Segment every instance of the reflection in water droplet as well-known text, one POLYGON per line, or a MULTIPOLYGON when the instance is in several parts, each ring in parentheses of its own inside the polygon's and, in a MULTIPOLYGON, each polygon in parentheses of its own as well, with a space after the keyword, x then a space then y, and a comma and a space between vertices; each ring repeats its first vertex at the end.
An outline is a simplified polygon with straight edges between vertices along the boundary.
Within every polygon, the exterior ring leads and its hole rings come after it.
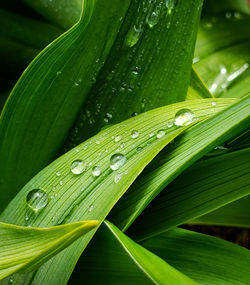
POLYGON ((137 130, 133 130, 131 133, 131 137, 134 139, 139 137, 139 132, 137 130))
POLYGON ((119 136, 115 136, 114 140, 115 142, 119 142, 122 138, 122 136, 118 135, 119 136))
POLYGON ((174 124, 177 126, 185 126, 190 124, 195 121, 195 116, 193 112, 191 110, 187 109, 181 109, 176 113, 175 118, 174 124))
POLYGON ((110 168, 113 170, 117 170, 121 168, 125 163, 126 163, 127 159, 125 155, 117 153, 119 154, 114 154, 110 159, 110 168))
POLYGON ((90 212, 92 212, 94 208, 94 205, 91 205, 88 210, 90 212))
POLYGON ((102 170, 100 166, 97 166, 93 167, 92 171, 92 175, 97 177, 100 176, 102 170))
POLYGON ((37 211, 42 209, 46 207, 48 203, 48 196, 46 192, 40 189, 34 189, 27 194, 26 199, 27 204, 32 210, 37 211))
POLYGON ((71 167, 71 172, 76 175, 78 175, 82 173, 86 170, 86 166, 87 166, 86 162, 85 162, 81 160, 76 160, 72 162, 71 167))
POLYGON ((159 130, 156 135, 157 138, 159 139, 163 137, 163 135, 164 137, 166 133, 165 130, 159 130))

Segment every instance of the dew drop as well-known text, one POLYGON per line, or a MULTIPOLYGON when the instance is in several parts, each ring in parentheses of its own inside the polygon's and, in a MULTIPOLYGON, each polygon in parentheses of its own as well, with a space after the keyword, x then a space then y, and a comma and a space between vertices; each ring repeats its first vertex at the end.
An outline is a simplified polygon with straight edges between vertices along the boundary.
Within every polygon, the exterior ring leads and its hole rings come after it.
POLYGON ((94 205, 91 205, 88 210, 90 212, 92 212, 94 208, 94 205))
POLYGON ((137 151, 138 153, 142 151, 144 149, 141 147, 137 147, 136 149, 136 153, 137 151))
POLYGON ((131 137, 134 139, 139 137, 139 132, 137 130, 133 130, 131 133, 131 137))
POLYGON ((165 130, 159 130, 156 135, 157 138, 159 139, 163 137, 163 135, 164 137, 166 133, 165 130))
POLYGON ((110 162, 110 168, 113 170, 117 170, 119 169, 125 164, 127 160, 126 156, 122 155, 124 154, 115 154, 112 156, 111 155, 110 162))
POLYGON ((119 135, 114 137, 114 141, 117 143, 118 142, 122 139, 122 136, 119 135))
POLYGON ((37 211, 42 209, 46 207, 48 203, 48 196, 46 192, 40 189, 35 189, 33 190, 32 190, 27 194, 26 199, 27 204, 32 210, 37 211))
POLYGON ((171 10, 172 9, 176 7, 178 3, 178 0, 166 0, 166 7, 171 10))
POLYGON ((81 160, 76 160, 72 162, 71 167, 71 171, 74 175, 78 175, 82 173, 86 170, 86 166, 87 166, 86 162, 85 162, 81 160))
POLYGON ((128 47, 133 47, 139 40, 143 30, 140 28, 135 27, 137 26, 133 26, 133 27, 128 33, 126 37, 125 42, 128 47))
POLYGON ((159 14, 156 12, 152 12, 152 14, 148 16, 146 20, 149 27, 152 28, 158 23, 159 19, 159 14))
POLYGON ((109 123, 111 119, 112 121, 112 116, 113 118, 112 114, 108 113, 106 113, 104 117, 104 121, 108 123, 108 121, 109 123))
POLYGON ((12 275, 9 279, 8 285, 9 284, 13 284, 14 280, 14 277, 12 275))
POLYGON ((214 108, 217 104, 215 101, 211 103, 211 104, 214 108))
POLYGON ((134 117, 138 115, 138 113, 137 112, 133 112, 131 116, 132 117, 134 117))
POLYGON ((121 180, 122 176, 122 174, 117 174, 116 176, 115 174, 114 181, 116 183, 117 183, 121 180))
POLYGON ((56 173, 56 177, 57 175, 59 177, 61 174, 60 170, 59 172, 58 170, 56 173))
POLYGON ((177 126, 185 126, 190 124, 194 121, 195 117, 194 113, 191 110, 187 109, 181 109, 176 113, 174 123, 177 126))
POLYGON ((99 166, 94 166, 92 170, 92 175, 96 177, 100 176, 100 175, 102 171, 101 167, 99 166))

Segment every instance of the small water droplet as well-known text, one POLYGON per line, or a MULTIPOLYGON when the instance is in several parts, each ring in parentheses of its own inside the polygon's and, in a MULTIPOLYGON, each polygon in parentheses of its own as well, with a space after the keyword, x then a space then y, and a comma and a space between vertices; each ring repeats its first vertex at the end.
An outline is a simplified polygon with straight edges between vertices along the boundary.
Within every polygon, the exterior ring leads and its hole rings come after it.
POLYGON ((159 14, 156 12, 151 12, 153 13, 149 15, 146 20, 149 27, 152 28, 158 23, 159 19, 159 14))
POLYGON ((187 109, 181 109, 176 113, 174 123, 177 126, 185 126, 191 124, 193 121, 194 123, 195 116, 193 112, 191 110, 187 109))
POLYGON ((230 19, 232 17, 232 13, 230 12, 226 12, 225 17, 226 19, 230 19))
POLYGON ((92 212, 94 208, 94 205, 91 205, 88 210, 90 212, 92 212))
POLYGON ((178 0, 166 0, 166 7, 171 10, 175 8, 177 6, 178 2, 178 0))
POLYGON ((8 285, 9 284, 13 284, 14 280, 14 277, 12 275, 9 279, 8 285))
POLYGON ((48 196, 46 192, 40 189, 35 189, 33 190, 32 190, 27 194, 26 199, 27 204, 32 210, 37 211, 42 209, 46 207, 48 203, 48 196))
POLYGON ((114 181, 116 183, 117 183, 121 180, 122 176, 122 174, 117 174, 116 176, 115 174, 114 181))
POLYGON ((215 101, 211 103, 212 106, 216 106, 217 104, 215 101))
POLYGON ((86 162, 85 162, 81 160, 76 160, 72 162, 71 167, 71 172, 76 175, 78 175, 82 173, 86 170, 87 165, 86 162))
POLYGON ((94 166, 92 170, 92 175, 96 177, 100 176, 100 175, 102 171, 101 167, 99 166, 94 166))
POLYGON ((173 127, 173 123, 174 125, 173 121, 168 121, 167 126, 169 128, 173 127))
POLYGON ((139 137, 139 132, 137 130, 133 130, 131 133, 131 137, 134 139, 139 137))
POLYGON ((122 155, 124 154, 115 154, 112 156, 111 155, 110 162, 110 168, 113 170, 117 170, 119 169, 125 164, 127 160, 126 156, 122 155))
POLYGON ((63 183, 63 182, 62 179, 59 183, 62 187, 63 183))
POLYGON ((155 134, 154 133, 150 133, 149 136, 149 137, 153 137, 155 134))
POLYGON ((56 177, 57 175, 59 177, 61 174, 60 170, 59 172, 58 170, 56 173, 56 177))
POLYGON ((136 150, 136 152, 140 152, 144 149, 141 147, 137 147, 136 150))
POLYGON ((111 121, 113 116, 111 115, 113 114, 107 113, 106 113, 104 117, 104 121, 107 123, 111 121))
POLYGON ((122 139, 122 136, 118 135, 114 137, 114 141, 117 143, 118 142, 122 139))
POLYGON ((159 130, 156 135, 157 138, 159 139, 163 137, 163 135, 164 137, 166 133, 165 130, 159 130))
POLYGON ((131 116, 132 117, 134 117, 138 115, 138 113, 137 112, 133 112, 131 116))

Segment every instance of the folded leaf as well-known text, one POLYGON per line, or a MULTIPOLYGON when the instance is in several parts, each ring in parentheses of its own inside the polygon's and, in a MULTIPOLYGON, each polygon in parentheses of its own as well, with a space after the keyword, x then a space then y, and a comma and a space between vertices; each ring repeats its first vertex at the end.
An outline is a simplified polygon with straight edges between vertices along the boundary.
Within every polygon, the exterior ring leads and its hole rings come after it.
POLYGON ((64 249, 80 237, 90 231, 98 225, 98 221, 85 221, 65 225, 48 228, 42 228, 22 227, 4 223, 0 223, 0 280, 16 272, 25 272, 33 270, 37 268, 53 256, 64 249))
POLYGON ((80 259, 73 274, 68 284, 77 284, 81 283, 84 275, 84 281, 88 284, 161 284, 178 285, 183 284, 187 285, 196 283, 174 268, 170 266, 160 258, 133 241, 112 224, 110 222, 106 221, 100 229, 84 254, 80 259))

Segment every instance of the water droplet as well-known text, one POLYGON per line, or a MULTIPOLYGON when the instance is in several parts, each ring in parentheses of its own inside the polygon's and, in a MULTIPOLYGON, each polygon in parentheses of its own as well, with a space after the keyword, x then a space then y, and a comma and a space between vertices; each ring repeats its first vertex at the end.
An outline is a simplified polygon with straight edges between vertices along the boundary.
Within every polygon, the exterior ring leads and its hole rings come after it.
POLYGON ((92 175, 96 177, 100 176, 102 170, 100 166, 94 166, 92 170, 92 175))
POLYGON ((136 152, 140 152, 144 149, 141 147, 137 147, 136 150, 136 152))
POLYGON ((140 28, 135 27, 137 26, 132 26, 134 27, 130 29, 125 39, 125 42, 128 47, 133 47, 139 40, 143 30, 140 28))
POLYGON ((154 133, 150 133, 149 136, 149 137, 153 137, 155 134, 154 133))
POLYGON ((122 136, 118 135, 119 136, 115 136, 114 139, 115 142, 119 142, 122 138, 122 136))
POLYGON ((117 153, 119 154, 114 154, 110 159, 110 168, 113 170, 117 170, 121 168, 125 163, 126 163, 127 159, 125 155, 117 153))
POLYGON ((166 7, 171 10, 172 9, 176 7, 178 3, 178 0, 166 0, 166 7))
POLYGON ((191 110, 187 109, 181 109, 176 113, 175 118, 174 124, 177 126, 185 126, 190 124, 194 121, 195 117, 194 113, 191 110))
POLYGON ((133 112, 131 116, 132 117, 134 117, 138 115, 138 113, 137 112, 133 112))
POLYGON ((139 132, 137 130, 133 130, 131 133, 131 137, 134 139, 139 137, 139 132))
POLYGON ((78 175, 82 173, 86 170, 87 165, 86 162, 85 162, 81 160, 76 160, 72 162, 71 167, 71 172, 76 175, 78 175))
POLYGON ((63 183, 63 182, 62 179, 59 183, 62 187, 63 183))
POLYGON ((173 123, 174 125, 173 121, 168 121, 167 126, 169 128, 173 127, 173 123))
POLYGON ((215 101, 211 103, 212 106, 216 106, 217 104, 215 101))
POLYGON ((108 113, 106 113, 104 119, 104 121, 108 123, 108 121, 109 123, 111 119, 112 121, 112 116, 113 118, 112 114, 108 113))
POLYGON ((88 210, 90 212, 92 212, 94 208, 94 205, 91 205, 88 210))
POLYGON ((165 130, 159 130, 156 135, 157 138, 159 139, 163 137, 163 135, 164 137, 166 133, 165 130))
POLYGON ((56 173, 56 177, 57 175, 59 177, 61 174, 60 170, 59 172, 58 170, 56 173))
POLYGON ((158 23, 159 19, 159 14, 156 12, 151 12, 153 13, 149 15, 146 20, 149 27, 152 28, 158 23))
POLYGON ((46 192, 40 189, 34 189, 27 194, 26 199, 27 204, 32 210, 37 211, 42 209, 46 207, 48 203, 48 196, 46 192))
POLYGON ((115 174, 114 181, 116 183, 117 183, 121 180, 122 176, 122 174, 117 174, 116 176, 115 174))
POLYGON ((9 279, 8 285, 9 284, 13 284, 14 280, 14 277, 12 275, 9 279))
POLYGON ((232 13, 230 12, 226 12, 225 17, 226 19, 230 19, 232 17, 232 13))

